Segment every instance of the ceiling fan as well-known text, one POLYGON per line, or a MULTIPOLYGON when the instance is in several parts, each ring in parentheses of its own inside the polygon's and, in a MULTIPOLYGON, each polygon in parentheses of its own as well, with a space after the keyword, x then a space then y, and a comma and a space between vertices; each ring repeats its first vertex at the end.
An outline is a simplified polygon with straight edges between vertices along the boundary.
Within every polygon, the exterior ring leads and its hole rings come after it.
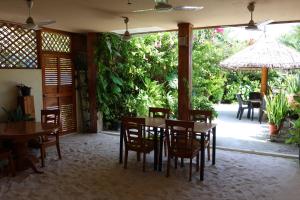
POLYGON ((251 15, 251 18, 248 24, 245 28, 247 30, 262 30, 258 27, 262 27, 267 25, 273 22, 275 20, 267 20, 259 23, 255 23, 253 19, 253 13, 255 9, 255 1, 253 1, 249 3, 247 7, 251 15))
POLYGON ((154 0, 155 5, 154 8, 150 9, 136 10, 132 12, 138 13, 142 12, 155 11, 197 11, 203 9, 203 7, 201 6, 173 6, 167 2, 169 1, 167 0, 154 0))
POLYGON ((26 1, 28 8, 29 15, 25 22, 25 25, 24 23, 23 27, 28 29, 37 30, 41 29, 42 26, 44 26, 52 24, 56 22, 57 21, 51 20, 50 20, 39 22, 35 22, 31 16, 31 10, 33 6, 34 3, 33 0, 26 0, 26 1))
POLYGON ((125 26, 126 24, 126 29, 123 35, 123 40, 127 41, 131 39, 131 35, 129 31, 128 30, 128 26, 129 18, 127 17, 122 17, 124 20, 125 26))

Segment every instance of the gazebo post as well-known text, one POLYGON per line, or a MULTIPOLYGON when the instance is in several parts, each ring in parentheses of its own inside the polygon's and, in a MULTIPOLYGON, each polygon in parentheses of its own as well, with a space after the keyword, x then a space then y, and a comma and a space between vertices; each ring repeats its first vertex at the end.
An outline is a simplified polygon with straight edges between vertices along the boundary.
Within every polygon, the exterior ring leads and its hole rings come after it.
POLYGON ((267 94, 267 90, 268 86, 267 84, 268 80, 268 68, 264 66, 263 65, 261 72, 261 95, 263 96, 267 94))
POLYGON ((191 108, 192 74, 192 47, 193 25, 189 23, 181 23, 179 24, 178 25, 178 114, 178 118, 182 120, 188 120, 189 118, 189 109, 191 108))

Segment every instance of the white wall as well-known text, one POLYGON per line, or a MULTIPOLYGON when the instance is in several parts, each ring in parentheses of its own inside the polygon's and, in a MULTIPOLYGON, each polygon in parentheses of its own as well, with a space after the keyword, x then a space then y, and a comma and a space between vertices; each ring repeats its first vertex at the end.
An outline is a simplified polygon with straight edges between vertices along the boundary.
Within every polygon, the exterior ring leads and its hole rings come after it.
POLYGON ((34 96, 35 108, 35 112, 36 120, 40 122, 40 111, 43 107, 42 100, 42 73, 41 69, 0 69, 0 121, 6 120, 5 113, 1 107, 3 106, 7 109, 11 110, 16 108, 17 102, 17 90, 16 85, 21 83, 32 88, 31 91, 31 95, 34 96))

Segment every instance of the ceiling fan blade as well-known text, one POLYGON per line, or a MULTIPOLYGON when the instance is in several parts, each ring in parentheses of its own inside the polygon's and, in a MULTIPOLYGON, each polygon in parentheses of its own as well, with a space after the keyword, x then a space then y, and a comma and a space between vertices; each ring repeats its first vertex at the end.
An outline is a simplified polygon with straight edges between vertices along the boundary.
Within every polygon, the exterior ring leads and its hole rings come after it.
POLYGON ((173 7, 173 10, 178 11, 198 11, 204 8, 203 6, 175 6, 177 7, 173 7))
POLYGON ((155 9, 143 9, 141 10, 137 10, 131 12, 136 13, 146 12, 155 11, 155 9))
POLYGON ((25 24, 21 26, 26 29, 36 30, 40 30, 39 29, 38 25, 34 24, 25 24))
POLYGON ((56 21, 54 20, 46 20, 48 21, 37 22, 36 24, 39 26, 44 26, 56 23, 56 21))
POLYGON ((257 23, 256 25, 259 26, 265 26, 275 21, 273 20, 265 20, 265 21, 257 23))

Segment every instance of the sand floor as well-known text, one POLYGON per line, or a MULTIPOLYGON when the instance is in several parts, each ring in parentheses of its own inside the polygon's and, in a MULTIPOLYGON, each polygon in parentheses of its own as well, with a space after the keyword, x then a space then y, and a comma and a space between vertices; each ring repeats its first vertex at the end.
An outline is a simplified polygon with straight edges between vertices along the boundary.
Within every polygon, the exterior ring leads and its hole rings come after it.
POLYGON ((107 199, 111 200, 118 199, 165 199, 200 199, 211 200, 215 199, 226 200, 248 200, 299 199, 300 175, 299 164, 297 160, 253 155, 227 151, 217 150, 217 162, 215 167, 208 163, 205 168, 205 182, 200 182, 198 173, 194 172, 192 182, 188 182, 188 166, 176 170, 172 167, 170 178, 165 178, 165 160, 163 172, 156 172, 152 170, 152 155, 147 155, 147 171, 143 174, 141 163, 136 162, 136 153, 129 154, 128 170, 124 170, 122 165, 118 165, 118 151, 119 137, 102 134, 85 135, 80 133, 61 138, 63 160, 57 160, 55 149, 49 149, 44 174, 33 174, 30 170, 20 173, 15 178, 5 177, 0 179, 0 200, 37 199, 73 200, 107 199))

